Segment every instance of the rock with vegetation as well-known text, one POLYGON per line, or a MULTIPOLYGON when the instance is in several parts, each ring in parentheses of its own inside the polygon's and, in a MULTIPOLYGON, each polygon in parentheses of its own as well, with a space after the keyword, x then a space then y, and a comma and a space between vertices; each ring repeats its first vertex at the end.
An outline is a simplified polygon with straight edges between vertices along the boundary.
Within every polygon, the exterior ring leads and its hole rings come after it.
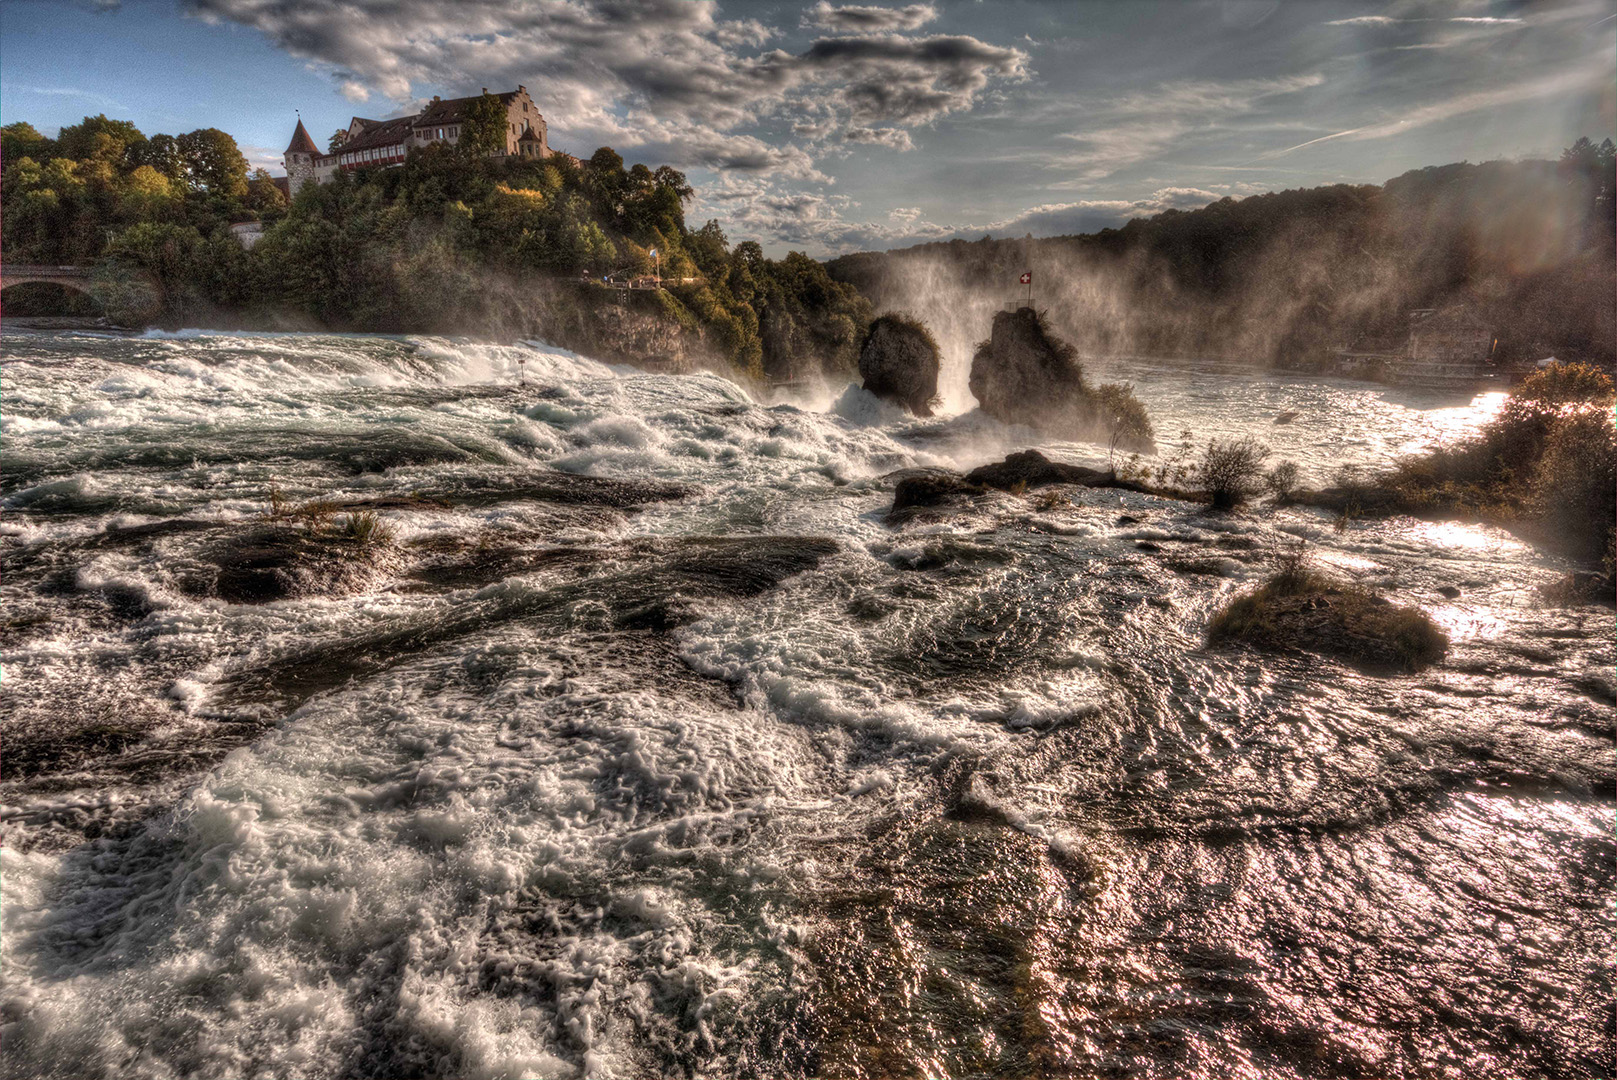
POLYGON ((192 593, 215 596, 230 603, 255 604, 300 597, 346 595, 364 591, 383 578, 396 561, 395 530, 374 512, 355 512, 338 516, 326 504, 307 504, 293 512, 276 515, 270 522, 230 534, 204 550, 207 568, 186 576, 185 587, 192 593))
POLYGON ((1419 607, 1398 605, 1363 587, 1335 580, 1310 567, 1299 551, 1284 556, 1279 572, 1254 591, 1236 596, 1213 619, 1208 630, 1209 645, 1239 644, 1274 652, 1301 651, 1340 658, 1368 672, 1419 671, 1443 659, 1450 641, 1440 627, 1419 607))
POLYGON ((921 322, 901 314, 885 314, 872 322, 860 347, 858 365, 864 389, 876 396, 902 404, 917 416, 930 417, 938 395, 938 379, 941 368, 941 354, 935 339, 921 322))
POLYGON ((990 338, 977 346, 970 371, 969 388, 985 412, 1002 421, 1029 425, 1058 437, 1108 443, 1129 451, 1154 452, 1154 430, 1143 407, 1126 384, 1089 385, 1073 347, 1050 332, 1044 316, 1030 307, 996 313, 990 338))
POLYGON ((1400 462, 1392 472, 1372 476, 1344 468, 1331 488, 1295 494, 1295 500, 1336 510, 1346 516, 1406 513, 1423 517, 1480 520, 1506 527, 1533 541, 1559 549, 1591 566, 1600 566, 1608 592, 1617 560, 1617 433, 1613 415, 1614 393, 1612 378, 1590 364, 1553 364, 1516 386, 1496 417, 1476 437, 1400 462))

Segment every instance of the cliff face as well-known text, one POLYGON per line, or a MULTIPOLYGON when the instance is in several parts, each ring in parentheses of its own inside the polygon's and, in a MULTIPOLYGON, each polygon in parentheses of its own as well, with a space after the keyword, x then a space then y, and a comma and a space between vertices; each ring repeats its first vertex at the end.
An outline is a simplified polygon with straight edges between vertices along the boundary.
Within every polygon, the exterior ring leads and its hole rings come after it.
POLYGON ((618 292, 594 286, 560 288, 539 303, 533 313, 530 333, 552 343, 601 360, 670 372, 687 372, 696 369, 707 353, 701 332, 693 326, 685 326, 657 294, 650 292, 618 292))

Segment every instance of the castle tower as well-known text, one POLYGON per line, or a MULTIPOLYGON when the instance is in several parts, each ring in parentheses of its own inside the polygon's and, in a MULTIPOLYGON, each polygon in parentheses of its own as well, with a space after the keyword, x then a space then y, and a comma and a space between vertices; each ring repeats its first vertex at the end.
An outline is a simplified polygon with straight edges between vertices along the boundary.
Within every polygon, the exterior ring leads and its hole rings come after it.
POLYGON ((546 124, 540 117, 537 131, 530 120, 517 141, 518 153, 521 157, 540 159, 550 156, 551 152, 546 141, 546 124))
POLYGON ((315 176, 314 160, 322 154, 299 118, 295 131, 283 157, 288 179, 288 194, 294 197, 305 183, 313 181, 315 176))

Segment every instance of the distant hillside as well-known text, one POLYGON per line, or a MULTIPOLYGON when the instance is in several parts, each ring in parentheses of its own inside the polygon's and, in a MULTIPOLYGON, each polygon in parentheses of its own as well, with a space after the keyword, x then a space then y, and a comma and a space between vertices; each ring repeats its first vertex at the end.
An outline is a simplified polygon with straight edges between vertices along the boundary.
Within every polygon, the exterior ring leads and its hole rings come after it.
POLYGON ((1034 271, 1033 300, 1084 352, 1232 358, 1299 367, 1357 338, 1398 333, 1410 310, 1467 302, 1495 331, 1501 360, 1555 354, 1612 364, 1617 346, 1613 148, 1581 140, 1559 160, 1446 165, 1409 172, 1380 186, 1333 186, 1222 200, 1198 211, 1172 211, 1097 234, 1040 239, 955 240, 888 252, 847 255, 827 263, 832 278, 855 285, 880 310, 908 310, 958 348, 986 336, 993 310, 1020 293, 1019 274, 1034 271))

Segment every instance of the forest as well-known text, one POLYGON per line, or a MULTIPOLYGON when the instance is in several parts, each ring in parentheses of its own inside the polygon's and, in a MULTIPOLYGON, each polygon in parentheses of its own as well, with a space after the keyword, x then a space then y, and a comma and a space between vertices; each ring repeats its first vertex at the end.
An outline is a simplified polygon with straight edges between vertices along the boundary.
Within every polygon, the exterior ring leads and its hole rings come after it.
POLYGON ((489 158, 466 146, 431 145, 413 150, 403 166, 344 173, 328 184, 305 186, 290 203, 264 171, 252 174, 232 137, 218 130, 146 137, 132 124, 98 115, 46 138, 25 122, 3 128, 3 244, 12 261, 94 266, 93 292, 114 320, 127 323, 505 335, 542 334, 567 347, 612 349, 622 344, 624 308, 673 332, 673 350, 753 378, 786 379, 816 370, 852 372, 859 338, 872 316, 871 305, 850 286, 832 281, 820 263, 796 252, 772 261, 754 241, 731 246, 717 221, 688 229, 684 213, 693 190, 678 170, 626 164, 608 147, 581 162, 562 154, 543 160, 489 158), (607 272, 641 276, 658 270, 668 288, 624 299, 598 283, 607 272), (231 224, 261 221, 264 235, 248 250, 230 234, 231 224))
POLYGON ((1337 185, 1223 199, 1195 211, 1172 210, 1091 235, 930 243, 892 252, 848 254, 827 263, 833 278, 858 286, 878 307, 926 311, 926 296, 942 291, 1008 301, 1023 270, 1034 271, 1034 300, 1085 353, 1225 358, 1307 368, 1335 349, 1399 335, 1410 310, 1466 304, 1495 329, 1497 361, 1535 359, 1548 354, 1611 365, 1617 348, 1613 144, 1580 139, 1556 161, 1531 160, 1449 164, 1409 172, 1379 185, 1337 185))

